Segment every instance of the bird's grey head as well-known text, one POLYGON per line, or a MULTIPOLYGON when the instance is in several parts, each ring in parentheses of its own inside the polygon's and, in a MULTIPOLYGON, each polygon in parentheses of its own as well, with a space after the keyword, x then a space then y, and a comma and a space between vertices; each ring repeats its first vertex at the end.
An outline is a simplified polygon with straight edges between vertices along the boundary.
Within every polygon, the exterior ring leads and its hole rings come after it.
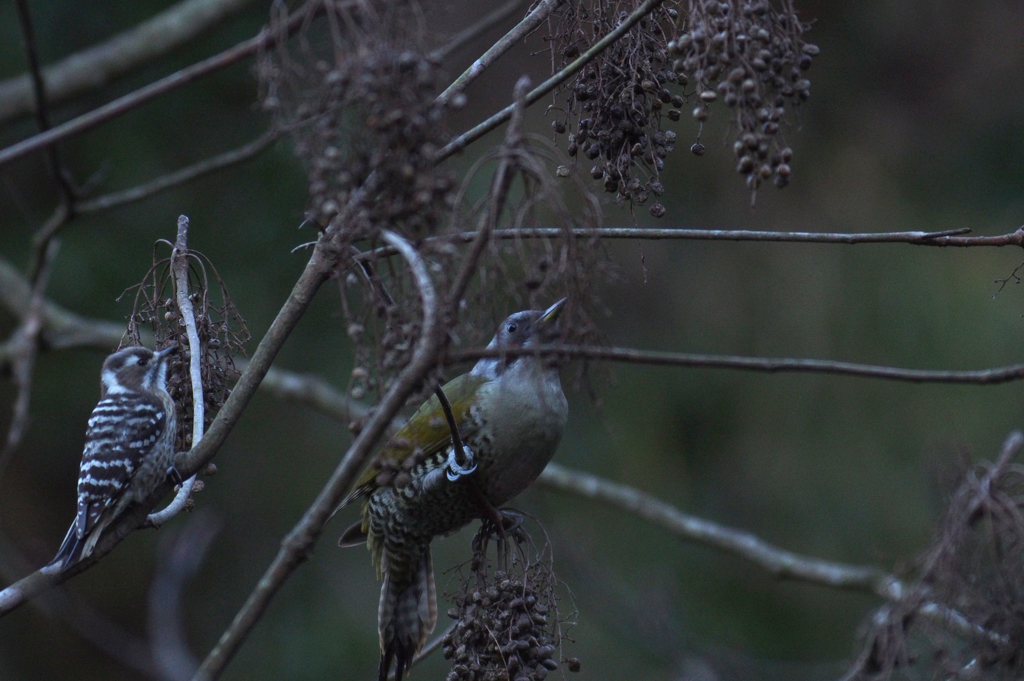
POLYGON ((104 396, 132 391, 143 392, 166 391, 166 377, 168 362, 177 349, 175 344, 157 352, 141 346, 128 347, 109 356, 104 362, 101 374, 101 391, 104 396))
MULTIPOLYGON (((494 337, 488 345, 487 349, 530 348, 555 342, 559 338, 560 332, 558 321, 567 299, 563 298, 545 310, 527 310, 514 313, 502 322, 494 337)), ((532 360, 529 356, 516 355, 507 357, 490 357, 480 359, 471 373, 496 378, 523 359, 532 360)))

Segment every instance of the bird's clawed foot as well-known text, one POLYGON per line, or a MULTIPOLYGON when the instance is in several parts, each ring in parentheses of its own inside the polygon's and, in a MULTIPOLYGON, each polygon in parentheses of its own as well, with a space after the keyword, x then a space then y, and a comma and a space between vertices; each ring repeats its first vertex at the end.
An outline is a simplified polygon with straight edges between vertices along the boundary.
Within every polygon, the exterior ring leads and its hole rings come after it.
POLYGON ((486 555, 487 546, 492 538, 497 538, 496 545, 497 562, 499 566, 505 566, 507 556, 511 547, 511 542, 520 545, 527 543, 529 538, 524 526, 526 515, 514 509, 495 509, 491 506, 489 514, 482 519, 481 526, 472 543, 475 559, 483 560, 486 555))
POLYGON ((445 469, 446 475, 449 481, 454 482, 474 472, 477 467, 475 454, 469 447, 463 446, 461 452, 463 456, 459 456, 460 452, 458 447, 453 447, 449 452, 447 462, 445 469))
POLYGON ((167 469, 166 474, 167 478, 172 481, 175 485, 179 485, 183 484, 184 480, 179 471, 172 465, 167 469))

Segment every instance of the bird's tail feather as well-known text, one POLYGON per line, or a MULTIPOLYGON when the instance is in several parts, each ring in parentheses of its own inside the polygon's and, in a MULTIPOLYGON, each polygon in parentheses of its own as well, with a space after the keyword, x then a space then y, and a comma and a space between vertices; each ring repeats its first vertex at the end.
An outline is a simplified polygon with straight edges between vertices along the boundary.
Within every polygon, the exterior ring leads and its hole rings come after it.
POLYGON ((396 588, 391 578, 391 572, 385 569, 378 614, 378 623, 381 646, 381 659, 379 671, 379 681, 387 681, 392 660, 396 661, 395 680, 400 681, 409 669, 415 655, 423 646, 436 625, 437 615, 436 595, 430 550, 429 545, 421 555, 414 572, 413 579, 402 588, 396 588))
POLYGON ((48 563, 46 567, 58 567, 62 570, 80 558, 84 545, 84 538, 80 537, 76 531, 76 527, 77 523, 73 522, 61 545, 55 557, 48 563))
POLYGON ((91 524, 84 524, 85 531, 82 535, 78 531, 81 524, 77 518, 69 530, 57 554, 47 567, 56 566, 63 570, 92 554, 101 536, 116 516, 106 508, 103 513, 91 524))

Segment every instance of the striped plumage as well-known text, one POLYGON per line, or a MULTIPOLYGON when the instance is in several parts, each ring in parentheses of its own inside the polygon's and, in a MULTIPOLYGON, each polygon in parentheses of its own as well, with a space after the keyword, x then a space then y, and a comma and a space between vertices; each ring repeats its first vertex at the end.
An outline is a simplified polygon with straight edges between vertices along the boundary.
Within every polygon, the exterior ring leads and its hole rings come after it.
MULTIPOLYGON (((385 681, 394 660, 396 680, 400 681, 436 624, 437 608, 429 544, 434 537, 449 534, 486 514, 486 506, 501 507, 534 481, 552 457, 567 419, 568 409, 557 369, 548 359, 526 356, 481 359, 470 373, 457 377, 443 387, 472 461, 455 462, 448 425, 437 397, 429 399, 379 453, 345 503, 363 498, 362 519, 342 536, 343 546, 366 542, 383 582, 377 620, 381 649, 380 680, 385 681)), ((489 348, 529 347, 553 340, 557 334, 556 320, 565 301, 561 301, 545 311, 522 311, 504 320, 489 348)))
POLYGON ((166 477, 173 463, 176 422, 174 403, 166 389, 167 362, 176 345, 157 353, 143 347, 129 347, 109 356, 104 363, 101 375, 101 398, 89 418, 78 483, 77 515, 60 549, 51 564, 64 568, 91 554, 104 529, 131 504, 144 500, 166 477))

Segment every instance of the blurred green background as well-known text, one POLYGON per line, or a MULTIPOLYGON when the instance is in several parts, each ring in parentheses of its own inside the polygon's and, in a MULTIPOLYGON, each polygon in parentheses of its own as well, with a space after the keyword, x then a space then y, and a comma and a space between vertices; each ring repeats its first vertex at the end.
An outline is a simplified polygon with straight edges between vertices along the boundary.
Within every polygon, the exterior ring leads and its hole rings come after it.
MULTIPOLYGON (((904 569, 927 545, 954 472, 964 459, 992 458, 1009 430, 1022 427, 1023 386, 956 387, 813 375, 772 375, 625 365, 615 367, 600 413, 584 392, 570 393, 571 419, 556 461, 639 487, 691 513, 748 530, 785 548, 834 560, 904 569)), ((791 187, 762 189, 754 210, 733 162, 722 110, 716 110, 702 138, 709 150, 701 159, 685 151, 697 133, 691 120, 678 123, 679 149, 665 165, 667 216, 659 222, 638 211, 641 226, 857 232, 973 228, 976 234, 1010 233, 1024 220, 1024 4, 1006 1, 804 2, 797 5, 822 51, 810 73, 813 94, 786 139, 795 151, 791 187)), ((614 344, 648 349, 832 359, 917 368, 981 368, 1019 362, 1024 296, 1012 283, 995 298, 996 284, 1024 260, 1018 249, 945 249, 892 245, 783 245, 661 241, 607 245, 620 277, 602 290, 611 315, 598 321, 614 344)), ((553 540, 557 573, 574 594, 579 617, 566 653, 582 659, 581 679, 833 678, 858 651, 857 629, 878 602, 870 597, 780 581, 732 556, 683 543, 636 519, 577 498, 534 488, 515 504, 540 518, 553 540)), ((315 237, 298 229, 306 199, 304 173, 285 140, 253 161, 133 205, 77 220, 65 231, 49 289, 51 299, 81 314, 116 321, 129 313, 129 302, 117 298, 147 270, 153 240, 172 237, 179 213, 191 217, 191 244, 216 263, 256 339, 262 335, 308 257, 290 249, 315 237)), ((211 648, 350 442, 345 426, 304 408, 259 394, 217 457, 220 472, 196 500, 224 525, 185 598, 189 646, 200 657, 211 648)), ((355 513, 332 522, 314 556, 283 588, 223 679, 375 678, 377 584, 365 551, 336 549, 333 542, 355 513)), ((253 139, 269 124, 257 106, 251 60, 203 79, 60 146, 79 179, 103 171, 101 192, 127 187, 253 139)), ((1 530, 36 567, 53 556, 72 517, 85 420, 96 400, 101 352, 73 351, 39 357, 29 431, 0 486, 1 530)), ((145 679, 92 647, 59 619, 25 606, 0 621, 0 680, 145 679)), ((137 532, 99 565, 67 586, 130 632, 146 635, 146 597, 160 540, 190 521, 184 516, 159 532, 137 532)), ((42 60, 47 64, 134 25, 171 3, 32 1, 42 60)), ((0 255, 23 268, 33 232, 52 211, 56 195, 40 153, 0 168, 0 255)), ((335 290, 326 287, 285 346, 277 365, 322 376, 344 389, 352 363, 335 290)), ((185 48, 91 95, 54 108, 60 121, 254 35, 269 14, 265 2, 256 2, 185 48)), ((550 63, 539 34, 472 85, 452 128, 459 131, 507 102, 515 81, 524 71, 541 80, 550 63)), ((473 1, 430 6, 429 19, 440 40, 497 5, 473 1)), ((0 5, 0 79, 25 71, 12 2, 0 5)), ((468 530, 434 544, 440 590, 444 571, 469 558, 468 530)), ((445 63, 453 77, 512 23, 507 22, 445 63)), ((0 127, 0 145, 32 135, 34 124, 27 117, 0 127)), ((414 679, 444 678, 446 663, 437 655, 415 670, 414 679)), ((451 163, 460 170, 500 138, 494 134, 451 163)), ((0 412, 5 426, 16 389, 0 381, 0 412)), ((629 213, 608 203, 605 225, 629 226, 629 213)), ((540 105, 527 116, 532 131, 551 134, 540 105)), ((0 331, 6 339, 16 322, 0 311, 0 331)))

